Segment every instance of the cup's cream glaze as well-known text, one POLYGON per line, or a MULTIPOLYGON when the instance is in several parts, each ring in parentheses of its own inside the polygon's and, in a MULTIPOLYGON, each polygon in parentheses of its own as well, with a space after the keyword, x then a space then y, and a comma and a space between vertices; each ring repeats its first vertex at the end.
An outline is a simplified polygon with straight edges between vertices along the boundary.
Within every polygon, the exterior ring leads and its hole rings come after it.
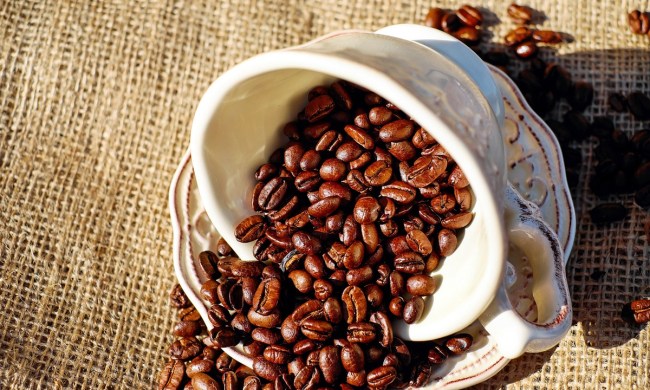
MULTIPOLYGON (((305 105, 305 92, 315 85, 327 84, 338 78, 350 80, 396 103, 438 140, 460 164, 477 196, 473 209, 475 216, 458 249, 435 273, 441 283, 433 298, 428 300, 428 310, 420 323, 403 327, 396 321, 396 331, 401 337, 417 340, 438 338, 460 330, 471 323, 489 307, 501 283, 507 237, 503 216, 504 191, 506 187, 503 142, 492 108, 473 81, 456 65, 440 54, 412 42, 376 34, 355 32, 338 34, 295 48, 263 54, 244 62, 226 73, 212 85, 201 101, 193 124, 191 148, 199 191, 208 215, 219 231, 233 247, 240 257, 252 259, 249 245, 238 244, 233 237, 233 228, 239 221, 253 212, 248 203, 253 183, 252 173, 283 141, 280 129, 305 105)), ((508 358, 522 353, 530 341, 520 343, 509 353, 508 358)))

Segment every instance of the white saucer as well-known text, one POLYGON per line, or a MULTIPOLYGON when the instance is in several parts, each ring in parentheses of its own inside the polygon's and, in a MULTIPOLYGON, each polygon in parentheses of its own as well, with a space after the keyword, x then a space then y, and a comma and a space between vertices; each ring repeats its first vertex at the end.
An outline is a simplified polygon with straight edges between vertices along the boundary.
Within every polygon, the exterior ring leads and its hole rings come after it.
MULTIPOLYGON (((530 108, 512 80, 496 68, 489 67, 503 96, 505 112, 504 136, 508 165, 508 179, 524 198, 538 205, 544 219, 557 233, 564 250, 565 264, 572 249, 576 224, 574 209, 564 171, 564 165, 558 142, 549 128, 530 108)), ((173 251, 175 271, 180 284, 203 318, 207 322, 207 305, 198 297, 202 281, 198 274, 195 262, 199 253, 207 249, 216 250, 216 244, 219 237, 203 208, 193 174, 189 150, 183 157, 171 183, 169 199, 173 231, 173 251)), ((444 364, 436 367, 427 389, 460 389, 485 381, 503 368, 510 361, 499 354, 491 337, 477 321, 464 330, 474 336, 474 344, 466 354, 448 359, 444 364)), ((537 315, 535 302, 532 297, 532 270, 525 257, 511 252, 508 278, 513 281, 508 290, 513 306, 528 319, 534 321, 537 315)), ((250 359, 240 354, 236 347, 227 350, 245 364, 250 359)))

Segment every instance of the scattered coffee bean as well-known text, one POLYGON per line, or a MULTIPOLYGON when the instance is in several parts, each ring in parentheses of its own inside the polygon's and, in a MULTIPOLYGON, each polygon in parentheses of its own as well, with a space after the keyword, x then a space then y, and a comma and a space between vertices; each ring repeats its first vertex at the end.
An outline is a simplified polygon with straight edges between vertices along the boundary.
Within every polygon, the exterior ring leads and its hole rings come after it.
POLYGON ((507 14, 512 18, 515 23, 520 24, 529 24, 532 20, 532 10, 528 7, 519 5, 515 3, 513 3, 508 6, 507 10, 507 14))
POLYGON ((591 219, 593 223, 598 224, 605 224, 620 221, 626 218, 628 211, 622 204, 618 203, 604 203, 597 206, 590 210, 591 219))
POLYGON ((650 98, 645 94, 641 92, 631 92, 627 97, 627 104, 631 113, 633 114, 636 119, 641 120, 646 120, 650 119, 650 98))
POLYGON ((627 322, 634 325, 640 325, 645 323, 650 322, 650 299, 639 299, 631 302, 625 305, 622 310, 621 314, 623 319, 627 322))
POLYGON ((442 9, 437 7, 433 7, 429 9, 429 10, 426 16, 424 24, 429 27, 441 30, 442 28, 442 22, 443 18, 447 13, 442 9))

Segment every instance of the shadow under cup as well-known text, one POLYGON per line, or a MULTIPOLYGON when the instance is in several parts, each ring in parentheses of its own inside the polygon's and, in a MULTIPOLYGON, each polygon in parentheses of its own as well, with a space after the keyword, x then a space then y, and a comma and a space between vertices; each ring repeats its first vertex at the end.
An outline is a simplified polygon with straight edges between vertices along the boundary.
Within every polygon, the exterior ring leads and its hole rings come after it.
MULTIPOLYGON (((252 243, 244 244, 234 240, 234 228, 242 219, 255 213, 250 205, 254 184, 254 172, 279 147, 288 141, 281 131, 287 122, 294 120, 307 101, 307 92, 316 85, 329 85, 339 78, 346 79, 335 69, 327 72, 305 69, 288 68, 274 70, 223 84, 216 101, 201 102, 197 116, 202 111, 210 113, 198 125, 200 138, 192 142, 192 154, 200 192, 208 214, 217 229, 242 259, 252 259, 252 243)), ((394 330, 401 338, 419 341, 440 338, 461 330, 476 320, 494 298, 504 270, 506 241, 502 215, 502 202, 486 183, 483 172, 472 165, 480 164, 479 157, 467 162, 461 156, 456 161, 470 181, 474 194, 472 209, 474 216, 472 223, 466 228, 456 251, 444 260, 432 274, 439 285, 433 296, 426 298, 425 311, 421 321, 408 326, 401 320, 393 321, 394 330)), ((441 120, 427 128, 427 118, 422 123, 403 101, 391 100, 391 94, 383 94, 368 83, 355 78, 353 82, 376 93, 395 104, 438 139, 436 133, 443 125, 448 133, 453 132, 441 120)), ((455 158, 454 148, 449 153, 455 158)), ((194 138, 197 125, 195 118, 194 138)))

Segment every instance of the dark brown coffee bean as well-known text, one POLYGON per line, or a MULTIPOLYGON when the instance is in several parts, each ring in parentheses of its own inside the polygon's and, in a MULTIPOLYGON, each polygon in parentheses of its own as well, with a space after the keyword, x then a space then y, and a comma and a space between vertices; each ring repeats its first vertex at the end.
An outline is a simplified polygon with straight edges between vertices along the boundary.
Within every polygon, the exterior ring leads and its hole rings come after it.
POLYGON ((642 24, 641 19, 642 13, 638 10, 632 10, 628 15, 628 24, 630 28, 631 31, 635 34, 644 34, 642 30, 642 24))
POLYGON ((352 108, 353 103, 349 93, 344 85, 341 81, 337 81, 332 84, 330 88, 332 92, 332 95, 334 99, 339 106, 341 108, 345 110, 350 111, 352 108))
MULTIPOLYGON (((380 243, 379 238, 379 233, 375 224, 373 222, 368 224, 361 224, 361 237, 363 242, 365 246, 366 253, 371 253, 375 254, 378 248, 380 243)), ((368 259, 369 266, 372 260, 368 259)))
POLYGON ((280 329, 280 334, 284 340, 288 343, 295 343, 300 336, 300 324, 296 321, 290 316, 283 320, 280 329))
POLYGON ((395 157, 398 161, 408 161, 414 158, 418 153, 418 151, 413 145, 410 141, 399 141, 395 142, 388 143, 388 152, 395 157))
POLYGON ((450 12, 443 16, 441 24, 443 31, 448 33, 452 33, 462 26, 462 24, 460 20, 455 12, 450 12))
POLYGON ((421 230, 425 228, 425 225, 423 220, 416 216, 411 215, 407 215, 403 217, 403 225, 404 231, 408 233, 409 232, 413 230, 421 230))
POLYGON ((532 33, 532 38, 536 41, 541 43, 552 44, 557 44, 563 41, 561 34, 555 31, 549 30, 534 30, 532 33))
POLYGON ((358 322, 349 324, 347 328, 346 335, 347 340, 351 343, 358 343, 367 344, 373 342, 377 337, 377 332, 373 324, 366 322, 358 322))
POLYGON ((428 12, 425 18, 424 22, 425 26, 441 30, 442 28, 442 20, 446 13, 446 11, 441 8, 437 7, 431 7, 428 12))
POLYGON ((454 198, 461 212, 462 211, 466 211, 470 209, 472 201, 472 197, 471 192, 468 188, 454 188, 454 198))
POLYGON ((237 374, 233 371, 228 371, 224 373, 223 372, 222 377, 223 389, 226 390, 237 390, 238 388, 238 381, 237 374))
POLYGON ((481 25, 483 21, 483 16, 481 12, 477 9, 469 5, 465 4, 459 8, 456 12, 457 15, 463 24, 470 27, 476 27, 481 25))
POLYGON ((338 147, 335 154, 337 159, 344 162, 350 162, 360 157, 363 153, 363 149, 355 142, 345 142, 338 147))
POLYGON ((415 387, 422 387, 427 384, 432 373, 432 368, 431 364, 426 361, 420 361, 412 366, 410 378, 409 385, 415 387))
POLYGON ((284 249, 289 249, 292 247, 292 243, 290 237, 282 236, 279 234, 275 228, 268 228, 265 232, 265 236, 271 243, 271 244, 284 249))
POLYGON ((200 292, 201 298, 207 301, 212 305, 216 305, 219 301, 218 293, 218 289, 221 285, 215 281, 210 279, 205 282, 202 286, 200 292))
POLYGON ((378 277, 376 281, 377 285, 383 287, 389 284, 389 276, 392 271, 390 267, 387 264, 383 263, 376 267, 378 268, 377 269, 378 277))
POLYGON ((201 320, 201 316, 199 312, 192 306, 193 307, 188 307, 183 309, 178 312, 178 319, 181 321, 199 321, 201 320))
MULTIPOLYGON (((292 121, 287 123, 286 123, 283 129, 283 134, 288 138, 295 141, 300 140, 301 136, 300 131, 300 127, 299 127, 297 122, 296 121, 292 121)), ((257 175, 255 180, 267 180, 265 179, 257 179, 257 175)))
POLYGON ((324 258, 327 267, 333 270, 340 268, 344 268, 342 263, 347 249, 344 245, 339 242, 334 242, 331 246, 324 258))
POLYGON ((407 204, 413 202, 417 194, 416 189, 407 183, 400 181, 394 181, 390 183, 383 186, 380 192, 381 196, 392 199, 398 203, 407 204))
POLYGON ((218 259, 217 255, 211 251, 203 251, 198 255, 200 268, 206 276, 210 279, 218 279, 220 276, 218 269, 217 270, 218 259))
POLYGON ((424 269, 425 265, 424 261, 420 255, 415 252, 408 251, 401 254, 395 258, 394 263, 395 270, 396 270, 402 273, 411 274, 416 274, 421 273, 424 269))
POLYGON ((468 334, 458 334, 446 340, 445 344, 446 348, 454 355, 460 355, 469 349, 472 344, 473 340, 472 336, 468 334))
POLYGON ((331 126, 330 122, 324 121, 307 126, 304 130, 303 133, 306 137, 311 139, 316 140, 320 139, 326 132, 330 130, 330 126, 331 126))
POLYGON ((320 301, 324 301, 333 295, 334 288, 330 282, 326 280, 322 279, 318 279, 313 283, 314 297, 320 301))
POLYGON ((382 141, 387 143, 406 140, 411 138, 415 130, 415 122, 405 119, 401 119, 388 123, 381 127, 379 133, 379 137, 382 141))
MULTIPOLYGON (((299 173, 296 177, 294 181, 295 186, 298 191, 303 193, 314 190, 319 186, 322 181, 320 175, 317 171, 304 171, 299 173)), ((281 218, 277 218, 274 220, 283 219, 281 218)))
POLYGON ((284 154, 284 166, 293 176, 297 175, 300 171, 300 162, 302 158, 305 153, 304 147, 299 143, 293 143, 285 149, 284 154))
POLYGON ((392 220, 389 220, 384 223, 382 223, 379 225, 381 233, 386 237, 391 238, 389 237, 393 237, 399 233, 399 228, 396 222, 392 220))
POLYGON ((430 276, 426 275, 413 275, 407 279, 406 284, 406 288, 409 294, 419 296, 427 296, 432 295, 436 288, 436 284, 434 278, 430 276))
POLYGON ((371 108, 368 114, 368 118, 371 124, 375 126, 383 126, 389 122, 393 118, 393 114, 391 110, 385 107, 381 106, 371 108))
POLYGON ((466 227, 471 221, 473 217, 473 214, 469 212, 463 212, 451 215, 441 220, 441 224, 444 228, 453 229, 460 229, 466 227))
POLYGON ((313 87, 308 93, 307 98, 308 96, 308 101, 310 101, 317 97, 321 95, 327 95, 329 91, 327 87, 326 86, 318 85, 320 86, 313 87))
POLYGON ((328 94, 320 95, 309 101, 304 111, 305 115, 305 118, 308 122, 313 123, 324 118, 328 115, 334 110, 335 106, 334 100, 328 94))
POLYGON ((544 72, 544 84, 553 91, 555 95, 560 97, 567 96, 570 91, 572 85, 571 74, 563 67, 554 63, 549 63, 544 72))
POLYGON ((604 203, 597 206, 590 210, 591 219, 593 223, 598 224, 604 224, 611 223, 623 220, 627 217, 628 211, 622 204, 618 203, 604 203))
POLYGON ((529 40, 532 36, 532 31, 527 27, 522 26, 516 28, 512 30, 505 36, 504 40, 505 45, 509 47, 515 47, 529 40))
POLYGON ((323 375, 322 375, 325 382, 329 384, 336 384, 342 372, 342 368, 339 355, 339 351, 337 347, 332 345, 329 345, 322 348, 320 351, 318 359, 318 366, 323 375))
POLYGON ((179 321, 174 327, 173 334, 178 337, 188 337, 195 336, 201 332, 201 323, 198 321, 179 321))
POLYGON ((370 129, 370 122, 367 113, 360 109, 359 109, 353 119, 353 121, 354 125, 363 129, 366 130, 370 129))
POLYGON ((292 271, 288 274, 288 278, 292 281, 295 288, 301 293, 306 294, 312 291, 312 286, 313 282, 312 278, 309 273, 301 269, 297 269, 292 271))
MULTIPOLYGON (((391 179, 392 175, 392 170, 390 162, 382 160, 378 160, 368 166, 364 172, 363 177, 368 185, 375 186, 380 186, 385 184, 391 179)), ((347 183, 354 189, 349 182, 347 183)))
POLYGON ((275 164, 267 163, 260 166, 255 172, 254 176, 257 181, 263 181, 265 182, 271 179, 278 174, 278 168, 275 164))
POLYGON ((262 383, 260 379, 258 377, 254 376, 249 376, 244 379, 242 387, 242 390, 262 390, 262 383))
POLYGON ((389 252, 397 256, 410 250, 408 244, 404 235, 400 235, 393 238, 389 241, 389 252))
POLYGON ((324 161, 320 168, 319 173, 321 178, 325 181, 339 181, 345 176, 346 172, 346 167, 344 162, 336 158, 331 158, 324 161))
POLYGON ((239 341, 239 337, 237 333, 232 329, 228 328, 224 328, 218 329, 219 328, 214 328, 210 330, 209 335, 212 346, 216 348, 223 348, 232 346, 236 345, 239 341))
POLYGON ((266 315, 272 312, 278 305, 281 292, 281 281, 277 278, 267 278, 260 283, 253 298, 252 309, 259 313, 259 314, 266 315))
POLYGON ((447 358, 449 354, 449 350, 445 347, 434 343, 432 347, 428 350, 427 357, 428 361, 432 364, 440 364, 444 363, 447 358))
POLYGON ((185 366, 182 362, 178 360, 170 359, 165 365, 159 374, 158 379, 158 389, 176 389, 180 388, 181 383, 185 376, 185 366))
POLYGON ((481 30, 474 27, 467 27, 465 26, 460 28, 452 34, 455 38, 466 44, 471 46, 479 43, 481 36, 481 30))
POLYGON ((324 264, 322 260, 319 256, 315 255, 307 255, 304 260, 304 265, 303 263, 304 268, 313 278, 317 279, 324 278, 326 274, 325 273, 325 268, 324 264))
POLYGON ((403 317, 404 321, 408 324, 412 324, 419 321, 424 310, 424 301, 422 297, 418 296, 414 296, 408 300, 405 304, 403 312, 403 317))
POLYGON ((201 351, 201 345, 196 338, 192 337, 183 337, 173 342, 169 348, 169 354, 172 359, 180 360, 184 361, 189 360, 197 356, 201 351))
POLYGON ((538 47, 534 41, 527 41, 516 45, 515 52, 518 57, 522 59, 528 59, 536 55, 538 51, 538 47))
POLYGON ((367 384, 373 388, 385 388, 395 381, 397 377, 397 371, 395 367, 391 366, 382 366, 372 370, 367 373, 367 384))
POLYGON ((373 274, 373 269, 367 265, 362 267, 348 270, 346 274, 346 281, 348 285, 353 286, 359 286, 363 285, 372 280, 373 274))
POLYGON ((355 204, 353 211, 354 219, 357 223, 361 224, 365 224, 372 223, 378 219, 381 208, 378 202, 375 198, 368 196, 364 196, 359 198, 355 204))
POLYGON ((281 321, 279 310, 275 309, 268 314, 261 314, 256 311, 252 309, 248 311, 247 317, 250 323, 258 327, 269 328, 273 328, 279 325, 281 321))
POLYGON ((293 383, 294 387, 298 390, 303 390, 316 389, 318 385, 321 380, 320 370, 316 367, 308 366, 304 366, 295 376, 293 383))
POLYGON ((364 176, 360 171, 352 169, 348 174, 345 181, 348 186, 353 190, 360 193, 363 193, 369 190, 369 185, 364 176))
POLYGON ((440 259, 439 255, 434 251, 428 257, 425 262, 425 268, 424 272, 428 274, 429 274, 435 270, 438 266, 440 259))
POLYGON ((408 246, 414 251, 419 253, 425 256, 429 255, 432 251, 433 247, 430 241, 426 235, 420 230, 415 229, 408 232, 405 238, 408 246))
POLYGON ((363 321, 365 320, 367 313, 367 301, 363 291, 360 287, 354 286, 348 286, 343 291, 341 295, 341 299, 345 307, 346 313, 347 315, 346 320, 348 324, 363 321))
POLYGON ((203 356, 198 356, 188 363, 186 367, 186 372, 187 376, 191 378, 195 375, 199 373, 209 373, 214 368, 215 362, 212 360, 201 357, 203 356))
POLYGON ((222 388, 219 382, 215 379, 205 373, 197 373, 192 377, 191 381, 192 389, 195 390, 221 390, 222 388))
POLYGON ((357 268, 363 263, 364 257, 365 252, 363 243, 360 241, 354 241, 346 250, 342 262, 344 266, 348 269, 353 269, 357 268))
POLYGON ((228 311, 224 308, 217 304, 213 304, 208 311, 208 318, 211 324, 215 327, 221 327, 231 321, 231 317, 228 311))
POLYGON ((508 14, 516 23, 521 24, 529 24, 532 20, 532 16, 533 14, 531 8, 524 6, 519 5, 515 3, 511 3, 507 9, 508 14))
POLYGON ((312 216, 318 218, 323 218, 333 213, 339 209, 341 202, 341 198, 334 196, 330 196, 322 199, 308 207, 307 212, 312 216))
POLYGON ((403 317, 403 312, 405 303, 403 298, 401 297, 393 297, 389 303, 389 311, 395 316, 399 318, 403 317))
POLYGON ((438 245, 439 251, 441 256, 446 257, 451 255, 456 250, 457 246, 457 238, 456 234, 452 231, 448 229, 441 229, 438 234, 438 245))
POLYGON ((590 83, 583 81, 578 81, 574 83, 571 93, 568 95, 568 100, 571 105, 573 109, 581 111, 583 110, 591 104, 593 100, 593 96, 594 92, 593 87, 590 83))
POLYGON ((627 97, 627 103, 630 110, 636 119, 641 120, 646 120, 650 119, 650 98, 642 92, 631 92, 627 97))
POLYGON ((173 307, 178 308, 184 308, 188 307, 192 305, 191 301, 189 299, 182 289, 182 287, 177 283, 170 292, 170 302, 173 307))
POLYGON ((266 223, 264 222, 264 218, 260 215, 252 215, 246 218, 242 221, 235 228, 235 238, 240 242, 249 242, 254 241, 261 237, 264 233, 264 229, 266 229, 266 223))
POLYGON ((288 184, 285 178, 277 177, 270 180, 262 189, 259 195, 258 202, 259 206, 264 210, 272 210, 278 208, 288 192, 288 184))
POLYGON ((610 108, 611 108, 615 111, 621 113, 627 111, 627 101, 625 97, 625 96, 620 93, 616 92, 612 92, 608 97, 608 101, 610 108))
POLYGON ((621 312, 622 318, 627 322, 632 325, 640 325, 645 323, 650 322, 650 299, 638 299, 625 304, 621 312))
POLYGON ((417 159, 412 166, 407 172, 407 182, 418 188, 429 186, 446 170, 447 164, 446 158, 438 156, 424 156, 417 159))
POLYGON ((272 363, 286 365, 292 359, 293 355, 291 351, 287 346, 279 345, 270 345, 263 351, 263 357, 268 361, 272 363))
POLYGON ((292 235, 292 242, 295 248, 301 253, 309 255, 313 255, 318 254, 321 250, 321 243, 319 239, 309 234, 302 231, 298 231, 292 235))
POLYGON ((405 291, 405 283, 403 275, 397 271, 392 271, 389 276, 389 290, 392 297, 401 296, 405 291))
POLYGON ((343 312, 339 300, 331 297, 330 297, 325 300, 323 306, 323 310, 325 319, 331 323, 336 324, 340 323, 343 319, 343 312))
POLYGON ((380 345, 386 348, 390 348, 393 342, 393 330, 391 322, 387 314, 383 311, 379 311, 373 313, 370 317, 370 322, 378 325, 380 331, 379 340, 380 345))
POLYGON ((324 318, 324 314, 322 304, 320 301, 313 299, 305 302, 298 306, 291 315, 294 321, 300 324, 302 320, 307 318, 322 319, 324 318))
POLYGON ((359 127, 352 125, 346 125, 344 128, 345 133, 355 142, 365 149, 370 150, 374 148, 374 142, 372 138, 366 131, 359 127))
POLYGON ((369 284, 364 287, 364 292, 367 298, 368 304, 373 308, 377 309, 381 307, 384 301, 384 294, 382 289, 376 284, 369 284))
POLYGON ((446 214, 447 212, 452 211, 456 204, 454 197, 448 194, 444 193, 440 195, 433 198, 430 202, 431 207, 436 213, 441 214, 446 214))
POLYGON ((280 365, 272 363, 268 361, 261 356, 253 358, 253 369, 258 376, 265 380, 269 381, 273 381, 277 377, 285 373, 287 369, 285 365, 280 365))
POLYGON ((415 133, 412 139, 412 142, 415 147, 419 149, 423 149, 432 145, 436 142, 432 135, 423 128, 419 128, 415 133))
POLYGON ((358 372, 364 370, 364 354, 362 348, 358 344, 350 343, 343 347, 340 354, 341 358, 341 362, 344 369, 349 372, 358 372))
POLYGON ((308 353, 305 359, 305 364, 308 366, 314 367, 318 367, 320 350, 315 350, 309 353, 308 353))

